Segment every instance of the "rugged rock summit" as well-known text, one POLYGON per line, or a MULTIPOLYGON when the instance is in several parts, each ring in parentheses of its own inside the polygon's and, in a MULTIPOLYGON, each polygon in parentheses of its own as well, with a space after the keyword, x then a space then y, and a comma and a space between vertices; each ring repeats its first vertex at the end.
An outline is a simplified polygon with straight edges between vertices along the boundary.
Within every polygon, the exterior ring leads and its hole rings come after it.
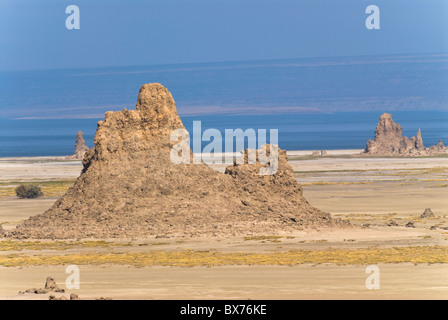
POLYGON ((69 160, 81 160, 83 159, 85 154, 89 149, 85 144, 85 139, 84 141, 83 135, 84 135, 82 131, 78 131, 76 136, 75 149, 74 154, 71 156, 67 156, 66 159, 69 160))
POLYGON ((170 141, 171 131, 184 127, 178 115, 174 101, 169 91, 162 84, 144 84, 140 89, 135 110, 107 112, 103 121, 99 121, 94 141, 94 147, 88 151, 83 161, 83 170, 74 185, 47 212, 30 218, 6 236, 18 238, 117 238, 179 235, 183 236, 269 233, 295 230, 307 227, 333 226, 346 224, 311 206, 302 196, 302 189, 295 179, 285 151, 279 150, 278 171, 273 175, 258 175, 262 163, 248 164, 236 164, 229 166, 224 174, 216 171, 205 164, 172 164, 169 152, 178 141, 170 141))
POLYGON ((409 156, 426 155, 438 153, 443 153, 448 151, 440 140, 438 145, 427 148, 424 146, 420 128, 418 131, 416 137, 409 138, 402 135, 403 130, 401 126, 393 121, 391 114, 383 113, 380 117, 375 132, 375 136, 373 140, 368 140, 366 147, 363 153, 366 155, 393 156, 409 156))

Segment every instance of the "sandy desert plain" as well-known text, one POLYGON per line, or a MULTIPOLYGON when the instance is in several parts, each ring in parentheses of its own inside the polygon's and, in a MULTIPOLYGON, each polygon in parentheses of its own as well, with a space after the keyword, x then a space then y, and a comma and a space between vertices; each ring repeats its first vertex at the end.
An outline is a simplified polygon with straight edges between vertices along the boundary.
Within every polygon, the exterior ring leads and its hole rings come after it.
MULTIPOLYGON (((239 236, 220 238, 176 238, 156 237, 143 239, 39 240, 0 240, 0 299, 48 299, 49 294, 18 294, 26 289, 43 287, 47 275, 54 277, 60 288, 65 288, 66 266, 75 264, 80 268, 80 289, 67 290, 55 296, 78 294, 81 299, 111 298, 116 299, 448 299, 448 157, 366 157, 352 156, 362 150, 333 150, 325 157, 310 157, 311 151, 288 151, 289 162, 293 166, 296 178, 303 187, 305 198, 314 206, 352 223, 353 228, 298 231, 294 233, 239 236), (366 289, 366 265, 378 265, 380 272, 380 289, 372 290, 366 289), (426 208, 431 208, 435 216, 431 218, 420 218, 426 208), (405 227, 410 222, 414 222, 414 227, 405 227)), ((34 158, 0 158, 0 225, 8 231, 29 217, 44 212, 72 185, 82 169, 81 161, 69 161, 53 157, 34 158), (37 199, 17 199, 13 189, 20 183, 35 183, 42 187, 45 196, 37 199)), ((223 166, 215 166, 215 170, 223 170, 223 166)))

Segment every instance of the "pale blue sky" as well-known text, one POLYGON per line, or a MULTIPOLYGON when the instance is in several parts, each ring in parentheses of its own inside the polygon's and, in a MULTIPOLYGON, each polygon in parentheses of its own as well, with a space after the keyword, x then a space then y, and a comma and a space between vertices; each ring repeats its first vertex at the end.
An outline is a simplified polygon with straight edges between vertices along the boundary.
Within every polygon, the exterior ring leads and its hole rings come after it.
POLYGON ((279 59, 288 58, 390 54, 436 53, 448 52, 448 0, 239 0, 151 0, 147 1, 131 0, 53 0, 1 0, 0 5, 0 70, 16 70, 124 66, 227 61, 279 59), (81 13, 81 30, 67 30, 65 26, 65 7, 71 4, 79 5, 81 13), (367 30, 365 26, 365 8, 372 3, 380 7, 381 13, 381 30, 367 30))

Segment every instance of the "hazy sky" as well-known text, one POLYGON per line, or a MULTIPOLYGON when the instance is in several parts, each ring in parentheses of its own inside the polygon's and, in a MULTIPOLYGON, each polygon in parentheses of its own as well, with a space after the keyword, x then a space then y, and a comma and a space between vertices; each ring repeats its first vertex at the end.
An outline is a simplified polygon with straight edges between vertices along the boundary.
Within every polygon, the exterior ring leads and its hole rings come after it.
POLYGON ((448 1, 444 0, 233 0, 151 0, 147 1, 129 0, 69 0, 40 1, 32 0, 0 0, 0 70, 18 70, 142 65, 200 62, 254 60, 311 57, 368 55, 380 54, 448 52, 448 1), (371 4, 377 5, 381 10, 380 30, 366 30, 366 7, 371 4), (76 4, 80 9, 80 30, 66 30, 65 21, 68 16, 65 12, 66 6, 76 4))

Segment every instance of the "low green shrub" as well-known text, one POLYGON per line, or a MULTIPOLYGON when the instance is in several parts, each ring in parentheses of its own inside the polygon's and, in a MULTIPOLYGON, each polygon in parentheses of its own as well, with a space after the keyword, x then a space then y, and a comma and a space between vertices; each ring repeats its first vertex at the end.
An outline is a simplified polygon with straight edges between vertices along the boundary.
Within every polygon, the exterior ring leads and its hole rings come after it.
POLYGON ((36 198, 42 196, 43 194, 40 187, 36 185, 23 185, 23 184, 18 186, 15 190, 17 197, 22 198, 28 198, 26 199, 36 198))

